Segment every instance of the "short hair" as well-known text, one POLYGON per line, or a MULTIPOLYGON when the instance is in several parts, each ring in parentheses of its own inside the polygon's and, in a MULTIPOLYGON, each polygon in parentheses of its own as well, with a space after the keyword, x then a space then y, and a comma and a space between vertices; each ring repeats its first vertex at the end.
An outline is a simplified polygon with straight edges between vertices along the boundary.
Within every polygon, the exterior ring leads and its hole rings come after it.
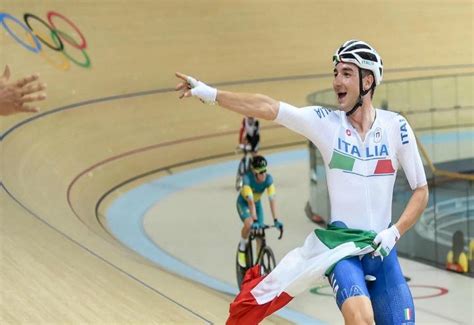
POLYGON ((361 74, 362 78, 367 77, 365 76, 372 75, 374 79, 374 80, 371 87, 371 98, 372 100, 375 91, 376 85, 375 80, 375 76, 374 76, 372 71, 365 69, 359 69, 361 70, 361 74))

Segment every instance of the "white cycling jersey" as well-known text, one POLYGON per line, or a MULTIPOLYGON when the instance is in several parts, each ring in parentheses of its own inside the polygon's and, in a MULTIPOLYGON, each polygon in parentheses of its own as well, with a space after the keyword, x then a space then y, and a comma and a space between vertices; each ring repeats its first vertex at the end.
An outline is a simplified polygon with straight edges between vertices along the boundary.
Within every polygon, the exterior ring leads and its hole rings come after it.
POLYGON ((275 121, 304 136, 314 143, 321 152, 325 165, 331 208, 331 222, 342 221, 350 228, 379 231, 387 228, 391 222, 391 217, 393 190, 397 169, 401 166, 405 173, 411 190, 427 184, 424 168, 419 154, 414 133, 405 118, 397 113, 377 109, 375 121, 363 141, 356 130, 352 127, 343 111, 333 111, 323 107, 314 106, 301 108, 297 108, 280 101, 279 113, 275 121))
POLYGON ((243 125, 246 135, 253 137, 257 134, 259 133, 259 121, 256 119, 250 119, 246 117, 243 120, 243 125))

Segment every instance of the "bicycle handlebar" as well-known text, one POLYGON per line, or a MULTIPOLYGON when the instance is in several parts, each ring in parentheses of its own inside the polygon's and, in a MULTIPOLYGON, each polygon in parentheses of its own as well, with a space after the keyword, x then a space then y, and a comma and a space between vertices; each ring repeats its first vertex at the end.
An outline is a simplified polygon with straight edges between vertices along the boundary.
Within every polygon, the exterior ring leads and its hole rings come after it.
POLYGON ((241 152, 240 151, 245 153, 250 152, 252 147, 251 146, 250 144, 240 144, 236 147, 235 151, 237 152, 241 152))
POLYGON ((258 234, 259 230, 269 229, 270 228, 276 228, 280 231, 278 239, 280 240, 282 238, 284 230, 283 227, 279 228, 278 228, 274 225, 266 225, 266 224, 256 229, 251 229, 251 233, 254 235, 258 234))

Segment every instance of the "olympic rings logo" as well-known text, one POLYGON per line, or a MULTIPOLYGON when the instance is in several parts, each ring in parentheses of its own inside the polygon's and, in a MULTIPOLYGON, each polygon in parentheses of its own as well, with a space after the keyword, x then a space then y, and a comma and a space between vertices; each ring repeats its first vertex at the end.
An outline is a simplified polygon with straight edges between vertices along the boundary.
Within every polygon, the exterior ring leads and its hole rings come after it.
POLYGON ((8 34, 18 43, 28 50, 36 54, 40 54, 50 63, 63 70, 67 70, 70 66, 69 61, 83 68, 90 68, 91 64, 90 59, 85 50, 87 47, 87 42, 84 36, 77 26, 69 19, 60 13, 53 11, 48 11, 47 16, 48 22, 33 14, 29 13, 24 13, 23 18, 24 22, 9 14, 4 12, 0 12, 0 23, 8 34), (78 36, 79 41, 65 32, 56 28, 55 20, 61 20, 71 27, 78 36), (21 27, 26 33, 26 40, 22 39, 6 22, 8 21, 13 22, 21 27), (53 59, 43 51, 44 45, 57 53, 62 52, 63 56, 59 62, 53 59), (50 35, 46 35, 42 33, 34 31, 32 25, 32 21, 36 21, 46 27, 49 31, 50 35), (70 55, 66 48, 67 44, 80 51, 84 59, 80 60, 70 55))

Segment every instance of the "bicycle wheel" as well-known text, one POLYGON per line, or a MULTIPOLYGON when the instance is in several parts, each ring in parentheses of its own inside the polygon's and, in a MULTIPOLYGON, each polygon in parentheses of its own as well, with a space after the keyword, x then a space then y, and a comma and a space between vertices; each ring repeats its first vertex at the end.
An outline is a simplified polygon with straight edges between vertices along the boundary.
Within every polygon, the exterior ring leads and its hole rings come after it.
POLYGON ((246 272, 247 268, 241 267, 238 260, 239 250, 239 245, 237 246, 236 259, 236 276, 237 284, 240 291, 241 287, 241 284, 246 272))
POLYGON ((265 246, 264 248, 263 246, 261 253, 257 262, 261 267, 262 275, 264 275, 268 274, 275 268, 276 264, 274 254, 271 248, 267 246, 265 246))
POLYGON ((247 263, 247 266, 245 267, 240 266, 239 261, 239 248, 240 244, 237 244, 237 251, 235 255, 235 269, 237 277, 237 284, 240 290, 241 285, 247 271, 253 265, 252 262, 252 255, 251 248, 250 244, 247 245, 247 249, 245 251, 245 259, 247 263))

